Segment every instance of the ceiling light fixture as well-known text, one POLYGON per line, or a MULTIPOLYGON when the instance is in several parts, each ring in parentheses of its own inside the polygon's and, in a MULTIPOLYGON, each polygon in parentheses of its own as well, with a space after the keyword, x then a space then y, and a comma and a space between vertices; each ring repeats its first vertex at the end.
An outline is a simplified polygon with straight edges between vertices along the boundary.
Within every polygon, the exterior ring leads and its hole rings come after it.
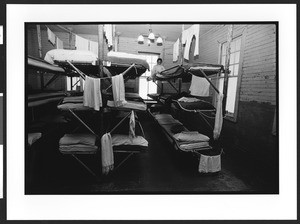
POLYGON ((155 38, 157 38, 156 43, 159 46, 163 45, 163 41, 162 37, 159 36, 161 35, 155 35, 152 30, 151 26, 150 24, 149 32, 148 36, 147 34, 140 34, 138 37, 137 42, 140 44, 144 44, 144 39, 145 41, 144 37, 145 38, 149 39, 147 41, 148 46, 150 46, 150 44, 155 42, 155 38))
POLYGON ((144 38, 143 35, 139 35, 138 39, 138 43, 141 44, 145 43, 144 42, 144 38))

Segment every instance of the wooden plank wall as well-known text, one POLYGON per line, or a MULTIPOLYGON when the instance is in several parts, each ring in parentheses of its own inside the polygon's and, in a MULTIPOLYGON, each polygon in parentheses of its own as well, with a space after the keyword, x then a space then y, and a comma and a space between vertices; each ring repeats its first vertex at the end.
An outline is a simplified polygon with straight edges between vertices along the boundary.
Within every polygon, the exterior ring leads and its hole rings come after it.
MULTIPOLYGON (((234 25, 234 35, 235 35, 244 31, 245 39, 244 56, 242 66, 242 78, 240 92, 240 101, 244 101, 249 102, 253 101, 261 103, 269 103, 275 106, 276 102, 276 27, 272 24, 253 24, 249 25, 234 25)), ((228 25, 216 25, 209 31, 200 37, 200 51, 199 62, 214 63, 218 63, 219 47, 219 43, 226 41, 228 25)))

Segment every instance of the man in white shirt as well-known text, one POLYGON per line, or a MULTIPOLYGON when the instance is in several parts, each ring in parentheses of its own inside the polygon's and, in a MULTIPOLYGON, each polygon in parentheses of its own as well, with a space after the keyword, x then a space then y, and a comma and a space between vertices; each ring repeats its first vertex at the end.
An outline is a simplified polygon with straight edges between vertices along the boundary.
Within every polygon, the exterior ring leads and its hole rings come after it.
POLYGON ((162 64, 162 59, 160 58, 157 59, 157 64, 152 68, 151 73, 151 77, 149 77, 148 81, 153 80, 155 83, 156 79, 156 74, 158 74, 162 72, 164 70, 165 70, 164 66, 160 65, 162 64))

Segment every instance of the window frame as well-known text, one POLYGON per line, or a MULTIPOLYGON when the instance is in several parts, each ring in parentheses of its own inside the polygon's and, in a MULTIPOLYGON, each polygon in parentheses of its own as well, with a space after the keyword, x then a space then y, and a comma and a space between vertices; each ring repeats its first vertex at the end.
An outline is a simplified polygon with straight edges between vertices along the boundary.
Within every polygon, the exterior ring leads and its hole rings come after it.
MULTIPOLYGON (((234 111, 232 115, 230 112, 230 116, 227 112, 225 118, 226 119, 233 122, 237 122, 237 120, 239 105, 240 94, 241 82, 242 78, 244 54, 245 45, 246 31, 247 27, 244 27, 240 32, 236 32, 233 36, 232 38, 233 40, 239 37, 241 37, 241 42, 239 64, 238 74, 237 78, 237 82, 236 93, 234 111)), ((218 40, 219 45, 218 58, 218 64, 221 64, 222 60, 222 45, 228 41, 225 38, 219 41, 218 40)), ((221 77, 220 78, 219 73, 216 78, 217 79, 216 82, 217 86, 219 86, 219 82, 221 77)), ((215 99, 216 101, 216 96, 215 99)))

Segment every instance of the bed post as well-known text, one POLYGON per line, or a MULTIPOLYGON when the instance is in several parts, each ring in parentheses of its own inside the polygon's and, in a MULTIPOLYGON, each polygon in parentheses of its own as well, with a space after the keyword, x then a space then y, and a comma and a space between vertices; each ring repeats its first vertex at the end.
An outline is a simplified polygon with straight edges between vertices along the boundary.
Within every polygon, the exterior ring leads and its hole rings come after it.
MULTIPOLYGON (((41 34, 41 30, 40 25, 36 25, 37 31, 38 46, 39 58, 42 59, 42 45, 41 34)), ((40 78, 41 88, 43 91, 44 87, 44 73, 42 72, 38 72, 40 73, 40 78)))
POLYGON ((104 42, 103 38, 104 34, 103 27, 105 25, 98 25, 98 57, 99 69, 99 73, 100 77, 103 77, 103 66, 104 50, 104 42))
POLYGON ((180 61, 180 65, 183 65, 184 60, 183 57, 184 53, 183 55, 183 47, 182 38, 182 34, 184 31, 184 24, 182 24, 182 30, 181 35, 179 39, 180 49, 180 58, 181 56, 180 61))
POLYGON ((232 41, 233 35, 233 25, 230 25, 228 28, 228 34, 227 39, 228 45, 226 49, 225 67, 224 79, 223 90, 223 108, 223 113, 225 114, 227 98, 228 79, 228 76, 230 72, 229 70, 230 60, 230 50, 231 50, 230 46, 232 41))

